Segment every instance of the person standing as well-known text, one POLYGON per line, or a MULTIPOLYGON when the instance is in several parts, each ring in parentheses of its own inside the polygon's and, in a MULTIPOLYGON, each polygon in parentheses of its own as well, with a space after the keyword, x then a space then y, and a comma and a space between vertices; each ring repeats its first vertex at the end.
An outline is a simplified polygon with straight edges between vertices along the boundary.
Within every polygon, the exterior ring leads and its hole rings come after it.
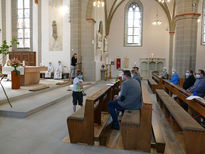
POLYGON ((78 54, 74 53, 72 58, 71 61, 71 71, 70 75, 71 73, 71 78, 74 79, 75 77, 76 68, 77 62, 77 55, 78 54))
POLYGON ((83 104, 83 80, 82 80, 83 78, 82 73, 81 71, 77 71, 77 76, 74 78, 73 83, 73 90, 72 94, 73 100, 73 111, 76 112, 76 108, 77 104, 81 106, 82 108, 83 104))

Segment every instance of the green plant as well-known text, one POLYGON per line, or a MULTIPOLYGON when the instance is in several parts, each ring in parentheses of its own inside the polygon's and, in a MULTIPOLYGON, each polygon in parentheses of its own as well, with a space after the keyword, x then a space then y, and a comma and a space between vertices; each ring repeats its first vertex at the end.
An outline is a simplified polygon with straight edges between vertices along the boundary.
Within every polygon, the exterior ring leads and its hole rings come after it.
POLYGON ((11 42, 10 40, 10 46, 5 39, 4 41, 3 41, 1 46, 0 47, 0 54, 5 55, 9 54, 9 49, 13 47, 14 45, 18 45, 19 43, 16 38, 13 38, 11 42))
MULTIPOLYGON (((19 43, 16 38, 13 38, 12 41, 11 40, 9 45, 6 40, 3 41, 1 46, 0 47, 0 55, 2 55, 2 58, 0 60, 1 62, 4 57, 5 56, 9 54, 9 49, 11 49, 14 45, 18 45, 19 43)), ((0 71, 0 77, 1 75, 2 77, 1 76, 0 83, 0 84, 6 97, 8 104, 9 102, 10 107, 12 107, 12 106, 9 99, 4 87, 3 86, 1 82, 4 77, 4 76, 2 76, 2 71, 1 73, 0 71)))

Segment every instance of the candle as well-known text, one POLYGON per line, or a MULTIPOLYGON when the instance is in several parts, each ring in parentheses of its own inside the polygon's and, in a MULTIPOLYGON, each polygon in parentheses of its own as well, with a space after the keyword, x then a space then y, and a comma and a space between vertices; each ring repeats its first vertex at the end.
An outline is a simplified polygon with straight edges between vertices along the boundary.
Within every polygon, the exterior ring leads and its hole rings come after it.
POLYGON ((152 52, 151 57, 154 58, 154 53, 153 54, 152 52))

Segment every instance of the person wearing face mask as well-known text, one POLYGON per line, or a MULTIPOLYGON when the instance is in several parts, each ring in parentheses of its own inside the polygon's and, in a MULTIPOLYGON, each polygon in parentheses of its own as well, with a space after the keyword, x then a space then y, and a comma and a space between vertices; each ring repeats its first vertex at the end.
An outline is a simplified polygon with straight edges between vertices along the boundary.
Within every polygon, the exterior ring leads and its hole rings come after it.
POLYGON ((166 67, 164 67, 162 72, 160 76, 160 77, 164 79, 168 79, 168 75, 166 67))
POLYGON ((138 81, 141 87, 141 80, 138 74, 135 70, 133 70, 131 71, 132 75, 132 78, 138 81))
POLYGON ((199 69, 196 75, 196 77, 197 79, 192 87, 187 90, 192 93, 193 93, 197 96, 204 97, 205 93, 205 74, 204 70, 199 69))
POLYGON ((77 104, 81 106, 82 108, 83 104, 83 80, 82 80, 83 78, 82 73, 81 71, 77 71, 77 74, 73 81, 73 90, 72 94, 73 100, 73 111, 76 112, 76 108, 77 104))
POLYGON ((123 83, 122 81, 121 90, 119 96, 116 96, 116 100, 112 101, 108 103, 108 109, 110 114, 111 114, 113 121, 113 122, 112 128, 118 130, 120 129, 120 128, 117 115, 116 110, 120 111, 129 110, 134 110, 141 109, 142 102, 141 99, 141 94, 142 94, 139 82, 132 78, 131 79, 131 74, 129 70, 125 70, 123 75, 124 81, 123 83))
POLYGON ((167 80, 170 82, 176 85, 180 84, 179 83, 179 79, 180 81, 179 75, 177 74, 175 69, 172 69, 172 75, 170 79, 171 80, 167 80))
POLYGON ((191 70, 187 70, 187 71, 185 75, 186 78, 183 84, 183 89, 187 90, 188 89, 193 86, 196 80, 193 74, 193 71, 191 70))
POLYGON ((51 75, 54 71, 54 68, 51 62, 49 62, 48 69, 48 70, 45 74, 45 78, 49 79, 50 77, 51 79, 51 75))
POLYGON ((61 62, 62 61, 58 61, 58 65, 55 71, 54 78, 54 79, 58 80, 62 79, 62 75, 63 69, 61 62))

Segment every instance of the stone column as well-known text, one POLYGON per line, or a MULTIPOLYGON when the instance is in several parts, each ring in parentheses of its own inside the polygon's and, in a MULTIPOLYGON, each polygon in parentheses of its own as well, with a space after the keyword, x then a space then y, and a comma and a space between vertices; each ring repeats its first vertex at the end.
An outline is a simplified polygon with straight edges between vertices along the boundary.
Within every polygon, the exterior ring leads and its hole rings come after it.
POLYGON ((176 22, 176 28, 175 45, 174 66, 181 77, 184 77, 184 75, 187 69, 191 69, 195 72, 196 60, 196 56, 197 36, 197 20, 200 15, 196 12, 197 10, 197 1, 195 0, 177 0, 176 3, 176 14, 177 14, 175 18, 176 22))
POLYGON ((169 32, 169 37, 170 35, 169 42, 169 65, 168 70, 169 74, 171 74, 173 65, 173 58, 174 44, 174 36, 175 32, 169 32))
MULTIPOLYGON (((6 0, 2 0, 1 3, 1 7, 2 21, 2 32, 1 30, 2 36, 2 40, 6 40, 6 0)), ((6 62, 6 56, 3 56, 2 59, 2 65, 3 67, 6 62)))
POLYGON ((38 3, 38 65, 39 67, 41 62, 42 64, 42 21, 41 23, 42 17, 41 19, 42 13, 42 9, 41 11, 42 7, 42 3, 40 0, 38 3))
POLYGON ((71 0, 70 3, 70 16, 71 28, 70 32, 71 32, 70 38, 71 36, 71 46, 70 44, 71 58, 75 52, 76 53, 78 54, 78 63, 80 60, 80 63, 82 58, 81 55, 81 4, 80 0, 71 0))

